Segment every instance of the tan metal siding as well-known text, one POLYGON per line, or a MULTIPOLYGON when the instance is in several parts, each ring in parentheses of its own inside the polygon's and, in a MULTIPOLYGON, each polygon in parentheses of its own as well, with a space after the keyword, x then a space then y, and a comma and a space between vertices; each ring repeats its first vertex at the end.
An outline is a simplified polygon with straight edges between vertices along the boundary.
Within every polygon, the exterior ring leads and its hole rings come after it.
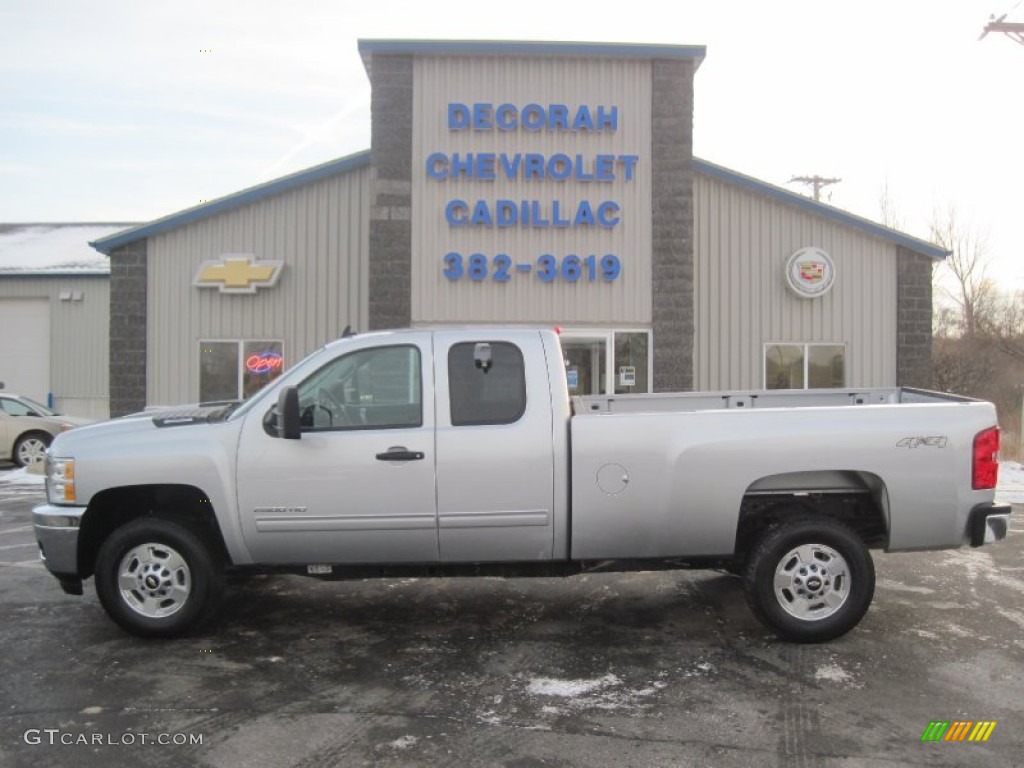
POLYGON ((166 404, 193 401, 198 398, 198 344, 199 340, 236 339, 283 340, 286 369, 326 342, 338 337, 346 325, 366 329, 368 320, 367 297, 368 208, 370 169, 362 168, 276 195, 151 238, 148 245, 148 270, 147 387, 149 404, 166 404), (276 287, 260 289, 255 295, 226 295, 215 289, 193 287, 193 277, 201 262, 233 253, 252 253, 256 259, 284 260, 285 266, 276 287))
POLYGON ((50 306, 50 385, 56 409, 71 415, 100 419, 109 416, 109 278, 105 276, 54 276, 40 277, 0 277, 0 301, 6 298, 47 298, 50 306), (60 301, 60 294, 65 291, 82 293, 82 301, 60 301))
POLYGON ((763 344, 775 342, 833 342, 846 344, 846 385, 858 387, 895 385, 896 377, 897 311, 896 284, 896 246, 843 225, 700 173, 695 175, 695 237, 696 333, 695 358, 696 388, 703 390, 763 387, 763 344), (825 297, 803 300, 792 293, 785 284, 784 266, 788 257, 804 246, 820 246, 831 256, 836 268, 835 284, 825 297))
POLYGON ((649 324, 651 319, 651 169, 651 62, 608 59, 418 57, 414 66, 414 106, 412 238, 412 319, 414 323, 474 322, 543 322, 583 324, 649 324), (574 180, 432 180, 425 173, 426 158, 432 153, 501 152, 582 155, 589 159, 598 154, 639 155, 633 181, 589 182, 574 180), (553 199, 560 199, 574 210, 580 200, 615 200, 621 207, 622 222, 610 231, 597 228, 450 228, 444 216, 445 205, 453 198, 465 200, 539 200, 549 213, 553 199), (579 106, 618 106, 617 132, 448 131, 447 108, 448 102, 504 104, 566 104, 572 112, 579 106), (533 274, 515 273, 507 283, 463 279, 453 284, 442 275, 442 257, 451 250, 467 258, 477 252, 487 255, 508 254, 514 263, 535 263, 539 256, 550 253, 559 259, 572 253, 581 256, 615 254, 622 260, 623 272, 617 281, 542 282, 533 274))

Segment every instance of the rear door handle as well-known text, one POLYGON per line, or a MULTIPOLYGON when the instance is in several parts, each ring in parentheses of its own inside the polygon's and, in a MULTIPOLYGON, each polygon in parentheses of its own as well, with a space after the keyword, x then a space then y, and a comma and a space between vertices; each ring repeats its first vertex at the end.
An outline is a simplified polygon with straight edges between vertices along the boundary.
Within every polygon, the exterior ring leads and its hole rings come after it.
POLYGON ((397 446, 390 448, 384 452, 376 454, 376 459, 383 461, 410 461, 423 460, 425 456, 424 452, 410 451, 404 447, 397 446))

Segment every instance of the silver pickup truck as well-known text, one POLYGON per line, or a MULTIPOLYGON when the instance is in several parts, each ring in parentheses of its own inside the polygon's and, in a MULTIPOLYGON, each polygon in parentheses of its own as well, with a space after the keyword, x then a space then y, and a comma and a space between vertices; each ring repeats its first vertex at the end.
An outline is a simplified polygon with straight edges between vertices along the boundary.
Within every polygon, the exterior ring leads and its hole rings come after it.
POLYGON ((216 610, 228 568, 294 571, 330 578, 409 575, 555 576, 588 572, 717 567, 741 574, 746 597, 756 616, 783 638, 810 643, 838 637, 859 623, 873 598, 874 571, 870 548, 898 551, 978 546, 1006 537, 1010 507, 994 502, 999 438, 994 407, 986 402, 907 389, 700 393, 570 398, 559 336, 547 330, 481 328, 370 333, 341 339, 316 352, 243 404, 158 410, 60 434, 49 449, 45 503, 32 512, 44 563, 69 594, 82 594, 82 580, 93 576, 100 601, 114 621, 138 636, 173 636, 200 624, 216 610))

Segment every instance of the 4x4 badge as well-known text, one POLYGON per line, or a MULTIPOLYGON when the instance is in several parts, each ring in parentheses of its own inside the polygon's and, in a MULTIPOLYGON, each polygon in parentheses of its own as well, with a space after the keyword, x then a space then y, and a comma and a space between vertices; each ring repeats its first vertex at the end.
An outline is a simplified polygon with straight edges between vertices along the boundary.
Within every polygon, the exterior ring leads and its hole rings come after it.
POLYGON ((908 448, 913 449, 921 446, 939 448, 946 448, 948 440, 946 436, 921 436, 919 437, 908 437, 904 438, 897 443, 895 447, 908 448))

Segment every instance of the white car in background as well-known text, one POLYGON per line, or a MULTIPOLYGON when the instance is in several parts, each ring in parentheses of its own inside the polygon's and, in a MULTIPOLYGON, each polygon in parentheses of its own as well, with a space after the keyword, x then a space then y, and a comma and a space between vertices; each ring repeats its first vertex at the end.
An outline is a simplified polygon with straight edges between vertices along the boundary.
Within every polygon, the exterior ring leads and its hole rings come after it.
POLYGON ((48 447, 55 436, 74 427, 90 424, 91 420, 57 414, 29 398, 0 391, 0 461, 9 460, 22 467, 43 461, 48 447))

